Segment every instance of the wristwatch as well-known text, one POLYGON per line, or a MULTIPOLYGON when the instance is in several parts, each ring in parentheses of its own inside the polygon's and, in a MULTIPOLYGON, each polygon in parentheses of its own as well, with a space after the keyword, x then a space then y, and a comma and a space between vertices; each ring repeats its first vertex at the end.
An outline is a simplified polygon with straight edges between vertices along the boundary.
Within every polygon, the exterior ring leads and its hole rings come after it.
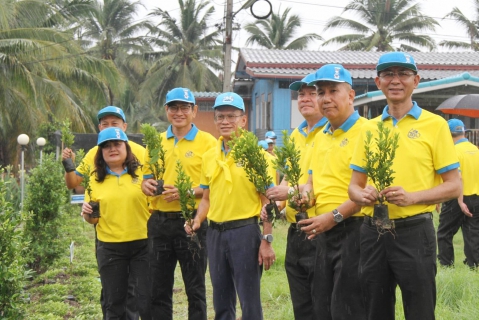
POLYGON ((333 213, 333 217, 335 222, 338 223, 342 222, 344 217, 343 216, 337 209, 335 209, 331 212, 333 213))
POLYGON ((273 241, 273 235, 271 234, 265 234, 267 235, 263 235, 263 240, 265 240, 269 243, 272 243, 273 241))

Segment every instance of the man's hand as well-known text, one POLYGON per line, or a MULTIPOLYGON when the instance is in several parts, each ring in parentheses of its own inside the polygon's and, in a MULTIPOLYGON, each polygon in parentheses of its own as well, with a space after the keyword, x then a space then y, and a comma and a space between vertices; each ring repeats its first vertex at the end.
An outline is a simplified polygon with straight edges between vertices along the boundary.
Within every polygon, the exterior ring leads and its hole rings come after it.
POLYGON ((269 270, 275 261, 275 253, 272 247, 271 243, 269 243, 265 240, 262 240, 260 246, 258 255, 258 259, 259 265, 263 265, 265 270, 269 270))
POLYGON ((65 159, 71 158, 73 161, 74 163, 75 159, 75 153, 69 148, 65 148, 62 152, 62 160, 67 160, 65 159))
POLYGON ((459 202, 459 205, 462 211, 467 217, 471 217, 472 219, 473 215, 469 210, 467 206, 464 202, 459 202))
POLYGON ((266 192, 266 197, 271 200, 278 201, 283 201, 288 199, 288 193, 289 187, 287 186, 279 185, 267 189, 266 192))
POLYGON ((336 225, 332 212, 328 212, 312 218, 302 220, 297 223, 302 226, 300 229, 308 235, 308 239, 312 239, 316 237, 320 233, 326 232, 332 228, 336 225))
POLYGON ((173 185, 165 185, 163 186, 165 190, 162 194, 163 198, 166 202, 171 202, 179 200, 179 196, 178 189, 173 185))
POLYGON ((384 196, 387 200, 389 203, 394 204, 401 207, 412 205, 415 203, 414 199, 411 193, 409 193, 399 186, 395 186, 393 187, 389 187, 383 190, 379 193, 379 196, 384 196))
POLYGON ((156 186, 158 185, 157 181, 151 178, 150 178, 142 181, 141 188, 144 194, 148 196, 154 196, 154 195, 156 191, 156 186))

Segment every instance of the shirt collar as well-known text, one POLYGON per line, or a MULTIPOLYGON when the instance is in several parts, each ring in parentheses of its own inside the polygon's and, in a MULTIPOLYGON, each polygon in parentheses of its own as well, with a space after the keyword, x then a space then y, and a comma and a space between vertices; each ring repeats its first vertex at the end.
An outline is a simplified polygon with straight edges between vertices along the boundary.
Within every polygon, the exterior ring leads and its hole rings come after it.
MULTIPOLYGON (((359 120, 360 116, 358 112, 359 111, 354 111, 348 118, 338 129, 340 129, 344 132, 346 132, 359 120)), ((323 131, 323 133, 326 133, 333 134, 333 131, 329 130, 331 129, 331 125, 329 122, 325 127, 323 131)))
POLYGON ((298 127, 298 131, 304 136, 306 137, 308 134, 312 132, 318 128, 322 127, 327 123, 327 119, 328 118, 324 117, 316 123, 309 132, 306 133, 304 129, 307 128, 308 125, 306 120, 301 123, 298 127))
MULTIPOLYGON (((199 130, 198 129, 194 124, 191 124, 191 128, 188 133, 184 136, 184 139, 191 141, 193 141, 195 138, 199 130)), ((167 139, 173 138, 173 136, 176 140, 176 138, 172 130, 172 125, 170 125, 167 130, 167 135, 166 133, 167 139)))
POLYGON ((128 172, 127 168, 123 168, 125 169, 119 174, 116 173, 110 170, 111 169, 107 166, 106 165, 106 170, 108 174, 113 175, 119 177, 127 173, 128 172))
MULTIPOLYGON (((415 101, 413 101, 413 105, 409 112, 405 115, 409 115, 411 116, 417 120, 420 116, 422 112, 422 109, 419 107, 415 101)), ((382 116, 381 117, 382 121, 383 121, 388 118, 393 118, 389 113, 389 106, 387 105, 383 110, 382 116)), ((394 120, 398 121, 399 120, 394 118, 394 120)))
POLYGON ((454 143, 457 144, 464 142, 466 142, 470 141, 466 138, 462 138, 458 140, 454 143))

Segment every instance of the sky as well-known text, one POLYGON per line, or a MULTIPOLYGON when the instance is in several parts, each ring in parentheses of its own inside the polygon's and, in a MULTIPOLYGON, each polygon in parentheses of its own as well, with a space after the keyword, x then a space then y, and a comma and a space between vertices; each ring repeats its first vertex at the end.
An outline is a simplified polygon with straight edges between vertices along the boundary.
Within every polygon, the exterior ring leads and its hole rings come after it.
MULTIPOLYGON (((302 19, 302 26, 298 32, 298 36, 308 33, 318 33, 326 40, 334 36, 349 32, 346 29, 334 31, 330 30, 324 31, 325 24, 331 17, 341 15, 344 7, 351 0, 269 0, 272 4, 274 12, 282 11, 291 6, 291 14, 296 14, 302 19)), ((441 40, 462 41, 468 41, 465 31, 453 19, 443 19, 444 16, 451 11, 453 7, 457 7, 470 19, 474 19, 477 14, 474 9, 474 5, 473 0, 420 0, 416 2, 421 5, 423 14, 434 18, 438 21, 440 25, 435 32, 423 32, 423 34, 429 34, 438 44, 441 40)), ((139 0, 147 9, 140 13, 139 18, 143 18, 149 10, 158 7, 169 12, 174 17, 178 16, 179 10, 179 5, 177 0, 139 0)), ((215 11, 213 19, 211 19, 211 26, 223 22, 225 6, 225 0, 209 0, 211 5, 215 6, 215 11)), ((234 18, 234 22, 238 23, 242 26, 255 20, 248 9, 240 11, 234 18)), ((249 34, 244 31, 240 30, 233 32, 233 46, 238 47, 244 47, 249 34)), ((308 50, 313 50, 334 51, 340 46, 335 44, 325 47, 321 46, 321 42, 316 42, 308 47, 308 50)), ((247 0, 233 0, 233 12, 238 11, 247 0)), ((343 15, 349 18, 354 18, 355 16, 351 11, 343 15)), ((448 50, 438 46, 437 51, 445 51, 448 50)), ((260 2, 254 8, 260 8, 260 2)), ((236 61, 235 56, 232 61, 236 61)))

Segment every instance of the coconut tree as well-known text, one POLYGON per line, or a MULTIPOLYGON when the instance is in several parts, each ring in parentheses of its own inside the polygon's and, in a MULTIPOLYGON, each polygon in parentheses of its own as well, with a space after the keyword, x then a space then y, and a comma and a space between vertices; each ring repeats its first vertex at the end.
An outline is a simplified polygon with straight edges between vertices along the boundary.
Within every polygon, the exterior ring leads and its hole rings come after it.
POLYGON ((144 82, 141 87, 141 95, 144 99, 158 105, 162 104, 167 91, 175 87, 187 87, 194 91, 220 91, 222 83, 214 71, 222 71, 222 50, 221 33, 218 29, 209 30, 208 25, 214 11, 214 6, 209 6, 209 1, 202 1, 198 3, 194 0, 178 0, 180 8, 180 15, 177 20, 166 11, 158 7, 150 14, 161 19, 158 25, 150 30, 150 34, 157 38, 154 43, 159 50, 150 53, 149 57, 153 62, 144 82))
POLYGON ((46 1, 28 1, 0 0, 2 11, 0 18, 0 64, 2 72, 0 72, 0 156, 6 164, 14 160, 17 135, 22 132, 32 135, 37 127, 43 121, 47 121, 49 113, 58 119, 70 119, 75 130, 81 132, 88 129, 93 130, 93 125, 89 116, 90 111, 89 106, 105 103, 107 97, 108 87, 118 91, 119 74, 112 63, 89 56, 78 44, 70 31, 61 31, 61 14, 46 1))
POLYGON ((315 40, 323 40, 320 35, 313 33, 306 34, 299 37, 295 37, 296 32, 301 26, 301 21, 298 15, 289 15, 291 8, 286 8, 281 15, 279 10, 277 14, 273 13, 269 19, 257 19, 255 22, 249 23, 245 26, 245 29, 250 35, 245 45, 252 44, 257 44, 264 48, 273 49, 297 49, 299 50, 307 48, 308 44, 315 40))
POLYGON ((447 14, 444 18, 450 18, 456 21, 456 23, 463 27, 467 32, 469 38, 469 42, 453 41, 444 40, 439 43, 439 45, 449 48, 462 48, 471 49, 475 51, 479 51, 479 0, 474 0, 475 8, 475 20, 470 20, 456 7, 453 8, 451 12, 447 14))
POLYGON ((422 15, 419 4, 415 4, 410 0, 353 0, 345 7, 343 12, 353 12, 359 15, 359 19, 340 16, 333 17, 327 23, 325 30, 345 27, 353 30, 358 33, 347 34, 334 37, 323 43, 324 46, 333 43, 345 44, 339 50, 384 51, 391 51, 395 50, 408 51, 419 51, 419 46, 431 50, 435 49, 435 42, 431 37, 420 33, 420 31, 434 31, 438 24, 435 19, 422 15), (394 45, 393 42, 398 42, 399 46, 394 45))

